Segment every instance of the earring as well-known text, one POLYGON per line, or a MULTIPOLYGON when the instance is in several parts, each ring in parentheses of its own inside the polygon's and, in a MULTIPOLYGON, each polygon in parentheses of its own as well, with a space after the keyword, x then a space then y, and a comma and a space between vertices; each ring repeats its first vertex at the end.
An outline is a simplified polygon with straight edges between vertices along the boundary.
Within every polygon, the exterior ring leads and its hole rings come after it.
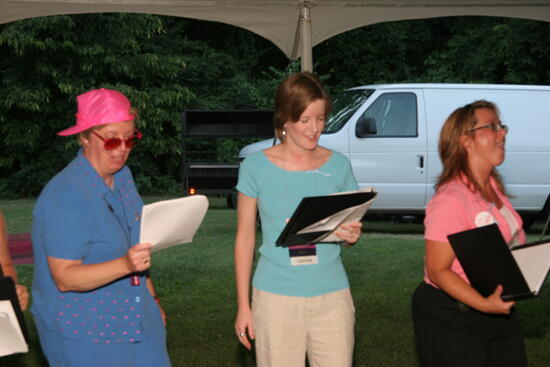
POLYGON ((284 130, 283 129, 282 134, 283 137, 286 136, 286 130, 284 130))

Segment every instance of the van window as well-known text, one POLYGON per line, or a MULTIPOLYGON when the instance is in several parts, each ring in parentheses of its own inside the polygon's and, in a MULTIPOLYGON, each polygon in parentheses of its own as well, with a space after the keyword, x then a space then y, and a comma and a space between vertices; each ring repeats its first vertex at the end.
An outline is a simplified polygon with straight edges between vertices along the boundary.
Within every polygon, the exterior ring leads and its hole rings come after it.
POLYGON ((349 119, 364 103, 375 90, 370 89, 358 89, 354 90, 346 90, 335 98, 334 97, 332 111, 326 124, 323 133, 334 133, 338 131, 346 124, 349 119))
POLYGON ((393 137, 413 137, 417 136, 417 108, 416 95, 413 93, 386 93, 379 96, 375 102, 367 109, 363 115, 363 121, 370 121, 371 125, 376 126, 376 131, 372 130, 368 136, 393 137))

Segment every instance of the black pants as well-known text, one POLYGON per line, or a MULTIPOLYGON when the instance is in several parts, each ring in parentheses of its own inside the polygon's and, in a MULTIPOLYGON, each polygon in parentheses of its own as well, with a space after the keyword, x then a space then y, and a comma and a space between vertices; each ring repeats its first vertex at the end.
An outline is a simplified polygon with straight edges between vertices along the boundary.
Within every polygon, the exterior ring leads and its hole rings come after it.
POLYGON ((521 327, 517 314, 514 310, 510 315, 497 315, 482 313, 460 303, 442 291, 422 282, 414 292, 412 300, 412 314, 418 354, 423 367, 526 367, 527 361, 521 327))

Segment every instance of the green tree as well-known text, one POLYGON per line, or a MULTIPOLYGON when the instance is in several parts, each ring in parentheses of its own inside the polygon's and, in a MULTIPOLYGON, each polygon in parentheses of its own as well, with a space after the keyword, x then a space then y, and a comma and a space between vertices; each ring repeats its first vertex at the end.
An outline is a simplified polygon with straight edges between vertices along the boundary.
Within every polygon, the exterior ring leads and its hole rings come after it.
POLYGON ((423 72, 426 55, 432 50, 444 44, 447 21, 443 19, 404 21, 376 24, 352 30, 336 36, 322 43, 314 49, 314 55, 315 67, 318 72, 328 75, 327 83, 335 90, 366 84, 403 82, 416 80, 423 72))
POLYGON ((0 148, 0 193, 17 195, 36 195, 47 180, 73 157, 77 148, 77 140, 57 137, 54 133, 74 123, 76 95, 93 88, 105 87, 119 90, 127 95, 140 112, 141 119, 138 125, 144 134, 143 144, 134 151, 129 162, 142 189, 147 192, 173 190, 177 188, 180 170, 181 130, 180 113, 185 109, 203 109, 256 108, 265 98, 240 71, 240 63, 209 46, 205 41, 188 39, 185 31, 191 20, 138 14, 92 14, 88 15, 44 17, 16 22, 0 27, 0 50, 4 56, 0 62, 0 134, 4 137, 0 148))
POLYGON ((327 80, 330 87, 336 90, 365 84, 409 82, 454 82, 477 83, 548 84, 550 80, 549 60, 550 26, 547 22, 491 17, 450 17, 444 18, 403 21, 377 24, 360 28, 338 35, 324 42, 314 49, 315 70, 329 76, 327 80))
MULTIPOLYGON (((141 146, 134 151, 129 160, 142 193, 174 191, 179 189, 181 158, 181 112, 186 109, 232 110, 237 109, 271 109, 276 85, 288 74, 299 69, 299 62, 289 62, 277 48, 262 38, 242 29, 219 23, 142 14, 89 14, 36 18, 0 25, 0 112, 0 197, 35 196, 47 181, 73 157, 78 148, 76 139, 56 137, 55 133, 74 123, 77 95, 90 89, 104 87, 117 89, 128 95, 140 112, 141 118, 138 124, 145 137, 141 146)), ((340 34, 314 47, 314 69, 333 95, 346 88, 364 84, 410 82, 462 82, 548 84, 550 80, 549 55, 550 28, 548 23, 525 20, 482 17, 452 17, 376 24, 340 34)), ((229 140, 210 142, 195 139, 188 148, 216 150, 226 157, 243 143, 229 140)))
MULTIPOLYGON (((174 129, 172 119, 165 106, 187 102, 192 96, 191 91, 175 82, 181 69, 185 67, 185 59, 176 56, 152 54, 146 46, 155 37, 162 35, 162 22, 159 17, 126 14, 45 17, 16 22, 3 26, 0 35, 0 45, 3 53, 0 95, 0 127, 2 135, 8 137, 1 146, 3 159, 0 165, 2 176, 8 178, 2 180, 3 191, 13 192, 17 195, 34 195, 47 180, 74 156, 77 146, 76 139, 57 138, 55 132, 73 124, 76 105, 76 95, 93 88, 105 87, 117 89, 126 94, 143 113, 141 127, 147 136, 158 135, 159 131, 174 129)), ((174 145, 160 145, 157 139, 147 139, 144 143, 146 149, 154 151, 156 157, 174 153, 174 145)), ((139 149, 136 153, 139 163, 145 163, 141 156, 139 149)))
POLYGON ((548 23, 516 19, 477 17, 461 17, 453 19, 452 28, 453 32, 444 46, 432 51, 426 61, 428 68, 425 74, 425 80, 443 82, 490 83, 526 84, 548 84, 550 80, 550 27, 548 23))

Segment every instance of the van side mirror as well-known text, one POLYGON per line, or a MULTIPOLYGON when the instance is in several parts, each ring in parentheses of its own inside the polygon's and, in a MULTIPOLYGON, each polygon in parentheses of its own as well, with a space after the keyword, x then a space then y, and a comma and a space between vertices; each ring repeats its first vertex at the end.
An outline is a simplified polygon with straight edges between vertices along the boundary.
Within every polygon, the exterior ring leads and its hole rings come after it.
POLYGON ((355 131, 356 137, 360 138, 364 138, 370 135, 377 135, 377 128, 376 119, 372 117, 365 118, 365 116, 361 115, 356 124, 355 131))

